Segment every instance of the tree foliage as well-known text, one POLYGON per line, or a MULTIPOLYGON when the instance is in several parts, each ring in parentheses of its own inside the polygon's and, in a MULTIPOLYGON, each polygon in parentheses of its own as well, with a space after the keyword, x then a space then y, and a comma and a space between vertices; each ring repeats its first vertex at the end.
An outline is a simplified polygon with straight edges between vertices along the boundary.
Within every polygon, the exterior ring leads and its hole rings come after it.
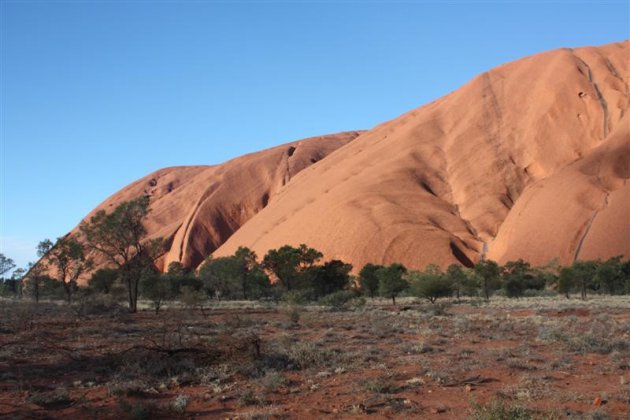
POLYGON ((359 285, 362 293, 369 295, 372 299, 378 294, 379 286, 379 279, 375 273, 384 266, 368 263, 363 267, 359 273, 359 285))
POLYGON ((199 276, 209 296, 221 299, 248 299, 259 298, 267 295, 270 287, 269 279, 258 262, 256 254, 248 248, 240 247, 233 256, 206 259, 199 272, 199 276))
POLYGON ((62 285, 65 292, 67 302, 71 304, 73 295, 77 289, 77 282, 80 276, 85 272, 91 269, 93 264, 92 260, 86 256, 86 251, 83 244, 68 236, 58 239, 54 245, 49 239, 40 242, 38 246, 38 254, 41 258, 39 264, 41 268, 48 270, 50 277, 58 281, 62 285))
POLYGON ((303 286, 307 276, 303 275, 318 262, 323 257, 322 253, 303 244, 297 248, 287 245, 277 249, 269 250, 263 259, 262 266, 274 276, 287 291, 303 286))
POLYGON ((319 298, 329 294, 343 290, 349 286, 350 278, 349 274, 352 269, 352 265, 339 260, 332 260, 320 266, 312 268, 312 287, 315 293, 315 296, 319 298))
POLYGON ((110 213, 101 210, 91 217, 89 221, 81 224, 80 229, 83 234, 89 247, 107 258, 112 264, 118 268, 122 279, 126 286, 128 294, 129 309, 132 313, 137 311, 138 290, 141 277, 145 268, 153 266, 155 260, 160 254, 162 250, 162 239, 145 240, 147 232, 143 222, 149 212, 149 198, 144 196, 130 201, 121 203, 110 213))
POLYGON ((485 261, 482 261, 475 265, 474 271, 477 276, 479 286, 485 300, 489 300, 491 293, 500 287, 501 283, 501 267, 496 262, 489 260, 485 261))
POLYGON ((376 275, 379 280, 379 292, 381 296, 391 298, 394 305, 396 304, 395 299, 398 295, 409 287, 409 283, 402 276, 408 271, 402 264, 394 263, 389 266, 380 268, 376 271, 376 275))
POLYGON ((3 276, 14 268, 15 268, 15 264, 13 260, 12 259, 5 256, 4 254, 0 253, 0 276, 4 277, 3 276))
POLYGON ((428 266, 424 272, 414 271, 409 273, 407 277, 411 285, 411 294, 417 297, 426 299, 433 303, 435 303, 438 298, 451 296, 453 292, 453 282, 450 276, 443 274, 438 266, 428 266))

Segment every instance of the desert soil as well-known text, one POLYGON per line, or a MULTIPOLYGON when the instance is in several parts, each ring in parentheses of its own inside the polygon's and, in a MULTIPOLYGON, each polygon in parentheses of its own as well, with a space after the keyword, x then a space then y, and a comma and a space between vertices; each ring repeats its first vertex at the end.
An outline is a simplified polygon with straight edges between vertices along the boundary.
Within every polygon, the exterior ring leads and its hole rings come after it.
POLYGON ((380 300, 340 311, 314 306, 294 306, 240 302, 218 304, 204 309, 169 307, 156 314, 148 309, 131 315, 122 308, 102 310, 48 303, 0 302, 0 415, 15 418, 267 418, 360 417, 372 415, 378 418, 463 418, 479 415, 486 404, 499 404, 511 410, 525 409, 536 418, 628 418, 630 411, 630 303, 627 298, 593 298, 583 301, 558 298, 496 299, 487 304, 476 300, 452 301, 436 305, 404 300, 395 306, 380 300))

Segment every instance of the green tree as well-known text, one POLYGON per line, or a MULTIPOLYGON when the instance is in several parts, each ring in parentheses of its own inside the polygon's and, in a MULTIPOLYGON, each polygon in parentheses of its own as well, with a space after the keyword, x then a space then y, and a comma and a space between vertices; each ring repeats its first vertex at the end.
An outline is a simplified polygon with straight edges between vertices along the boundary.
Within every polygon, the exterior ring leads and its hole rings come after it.
POLYGON ((489 260, 479 262, 475 265, 474 270, 478 277, 480 289, 486 301, 488 301, 492 292, 501 287, 501 267, 496 262, 489 260))
POLYGON ((251 288, 256 286, 252 281, 255 277, 251 275, 259 266, 257 260, 257 256, 255 252, 246 247, 239 247, 234 254, 234 259, 236 260, 240 290, 242 294, 242 299, 247 300, 251 294, 251 288))
POLYGON ((503 280, 503 287, 508 297, 518 297, 522 296, 525 290, 543 290, 549 279, 549 274, 544 269, 538 269, 531 267, 530 263, 520 260, 507 262, 503 268, 502 274, 503 280))
POLYGON ((4 295, 18 295, 18 287, 19 282, 12 278, 14 277, 6 278, 3 276, 15 268, 15 264, 13 260, 0 253, 0 292, 4 295))
POLYGON ((414 296, 427 299, 432 303, 436 302, 438 298, 451 296, 453 292, 453 283, 450 277, 441 272, 440 267, 430 264, 424 272, 414 271, 416 272, 410 272, 407 277, 411 285, 411 294, 414 296))
POLYGON ((90 218, 89 222, 83 222, 80 227, 81 232, 85 235, 86 241, 90 248, 106 257, 119 271, 121 277, 127 289, 130 312, 136 312, 140 279, 145 268, 153 266, 155 260, 160 254, 162 250, 162 239, 145 240, 147 232, 143 222, 149 212, 149 198, 145 196, 130 201, 121 203, 109 214, 102 210, 90 218))
POLYGON ((15 268, 15 264, 13 260, 11 258, 7 258, 4 254, 0 253, 0 275, 4 278, 3 276, 14 268, 15 268))
POLYGON ((381 296, 391 298, 394 305, 396 304, 395 299, 398 295, 409 287, 409 283, 402 277, 407 271, 403 264, 395 263, 389 266, 380 268, 376 272, 377 277, 379 280, 379 292, 381 296))
POLYGON ((379 280, 376 274, 376 272, 384 266, 367 263, 361 270, 359 274, 359 281, 360 289, 364 294, 368 294, 372 299, 378 294, 379 286, 379 280))
POLYGON ((575 285, 573 269, 570 267, 564 267, 560 269, 557 285, 558 292, 565 295, 565 296, 569 300, 571 291, 575 285))
POLYGON ((285 290, 290 291, 297 287, 304 286, 306 276, 303 275, 319 261, 323 256, 320 252, 303 244, 296 248, 286 245, 278 249, 269 250, 265 256, 262 264, 264 268, 272 273, 278 280, 285 290))
POLYGON ((88 281, 88 287, 95 292, 105 294, 109 294, 114 290, 115 284, 119 277, 118 270, 109 268, 104 268, 98 270, 92 274, 91 278, 88 281))
POLYGON ((44 268, 48 269, 49 273, 54 275, 50 277, 61 283, 65 292, 67 302, 72 304, 72 298, 74 293, 78 288, 77 283, 79 276, 92 268, 92 260, 86 256, 84 245, 70 237, 66 236, 58 239, 54 246, 49 239, 39 242, 38 249, 38 254, 41 258, 39 264, 44 268))
POLYGON ((619 293, 623 293, 625 286, 625 282, 621 255, 611 258, 604 262, 598 263, 595 272, 595 283, 604 291, 612 295, 619 293))
POLYGON ((167 270, 167 274, 173 276, 182 277, 190 274, 191 270, 185 267, 181 262, 177 261, 173 261, 168 265, 167 270))
POLYGON ((207 292, 211 297, 219 299, 230 299, 236 296, 239 289, 239 263, 234 257, 223 257, 215 258, 209 257, 202 265, 199 272, 199 277, 203 284, 207 292))
POLYGON ((22 284, 24 277, 27 272, 27 270, 23 268, 18 268, 13 271, 11 278, 4 280, 4 293, 15 296, 21 295, 22 289, 22 284))
POLYGON ((452 264, 448 266, 445 276, 450 281, 453 291, 455 291, 457 300, 459 301, 462 290, 466 288, 467 284, 468 278, 464 270, 461 265, 457 264, 452 264))
POLYGON ((183 288, 188 287, 195 291, 200 291, 203 287, 203 283, 200 279, 196 277, 194 272, 188 268, 184 267, 180 262, 174 261, 169 264, 167 271, 163 276, 168 282, 171 288, 173 296, 181 295, 183 288))
POLYGON ((630 294, 630 260, 627 260, 621 264, 621 270, 624 281, 623 279, 624 288, 623 286, 624 293, 629 294, 630 294))
POLYGON ((576 285, 580 290, 582 300, 586 300, 587 296, 587 289, 592 288, 595 284, 595 277, 597 270, 597 264, 593 261, 575 261, 572 266, 573 279, 576 285))
POLYGON ((348 287, 350 280, 349 274, 352 269, 352 265, 339 260, 331 260, 323 265, 312 268, 313 278, 312 286, 314 290, 316 297, 321 297, 339 291, 343 290, 348 287))
POLYGON ((172 285, 169 279, 168 275, 161 275, 150 269, 146 269, 142 274, 141 281, 141 292, 142 296, 150 300, 157 316, 164 302, 170 300, 175 296, 172 285))

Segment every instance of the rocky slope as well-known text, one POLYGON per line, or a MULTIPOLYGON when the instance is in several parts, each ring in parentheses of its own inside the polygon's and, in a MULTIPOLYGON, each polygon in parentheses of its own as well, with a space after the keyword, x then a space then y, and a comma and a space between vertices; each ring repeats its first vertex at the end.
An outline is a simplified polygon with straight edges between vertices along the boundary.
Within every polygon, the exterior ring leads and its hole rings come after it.
POLYGON ((305 243, 322 251, 326 257, 346 260, 358 268, 367 262, 386 263, 398 261, 417 269, 434 262, 444 266, 457 261, 467 266, 485 256, 503 262, 520 257, 541 265, 556 257, 564 264, 579 258, 605 258, 620 254, 630 256, 630 120, 627 115, 630 102, 630 40, 598 47, 553 50, 503 65, 480 75, 456 91, 368 131, 344 133, 296 142, 248 155, 218 166, 167 168, 150 175, 121 190, 98 207, 106 209, 143 194, 150 194, 152 211, 147 223, 151 237, 166 237, 171 245, 162 265, 176 260, 195 268, 208 254, 229 255, 240 245, 251 247, 261 256, 270 248, 305 243))
MULTIPOLYGON (((335 150, 356 138, 361 132, 354 131, 300 140, 259 152, 246 155, 216 166, 186 166, 161 169, 127 186, 104 201, 84 219, 88 220, 96 211, 113 209, 120 203, 145 195, 150 195, 150 212, 145 224, 150 238, 163 237, 168 243, 168 252, 160 261, 160 267, 168 267, 169 262, 178 261, 189 267, 195 267, 223 243, 237 230, 262 209, 274 200, 278 193, 299 172, 323 159, 335 150)), ((99 266, 105 261, 96 257, 99 266)), ((71 234, 75 235, 79 232, 77 227, 71 234)))
POLYGON ((486 255, 502 262, 521 257, 540 265, 557 256, 565 264, 577 258, 606 258, 620 253, 630 257, 630 232, 628 224, 630 197, 626 183, 630 175, 628 104, 630 41, 595 48, 561 49, 529 57, 496 68, 478 76, 457 91, 373 129, 331 155, 322 164, 298 175, 273 203, 258 214, 216 251, 217 256, 232 253, 238 245, 248 245, 260 253, 286 243, 305 243, 323 251, 327 257, 347 260, 359 267, 367 262, 388 263, 398 260, 416 269, 430 263, 448 264, 458 261, 466 265, 486 255))

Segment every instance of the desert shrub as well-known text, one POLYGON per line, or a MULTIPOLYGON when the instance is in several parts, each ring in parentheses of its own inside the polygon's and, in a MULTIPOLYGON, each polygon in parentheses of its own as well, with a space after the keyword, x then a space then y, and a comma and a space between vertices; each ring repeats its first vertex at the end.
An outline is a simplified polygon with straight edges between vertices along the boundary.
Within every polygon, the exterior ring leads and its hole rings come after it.
POLYGON ((366 299, 362 296, 360 296, 352 299, 348 302, 349 306, 353 309, 358 310, 364 309, 367 303, 366 299))
POLYGON ((384 394, 389 394, 398 392, 399 388, 393 382, 386 378, 377 378, 364 382, 364 387, 367 391, 375 393, 384 394))
POLYGON ((207 296, 205 292, 201 290, 196 290, 192 287, 188 286, 185 286, 180 289, 179 299, 187 308, 192 309, 198 308, 201 312, 203 316, 204 313, 204 305, 207 300, 207 296))
POLYGON ((246 390, 246 391, 242 393, 237 402, 239 406, 265 405, 267 403, 261 397, 257 396, 254 392, 250 390, 246 390))
POLYGON ((527 420, 534 419, 533 413, 526 409, 518 405, 508 405, 500 400, 493 400, 485 404, 480 404, 473 401, 471 404, 471 414, 470 418, 474 420, 527 420))
POLYGON ((171 410, 176 413, 181 415, 185 413, 188 405, 191 399, 189 395, 183 394, 179 394, 175 399, 170 405, 171 410))
POLYGON ((1 312, 0 321, 0 333, 18 334, 18 333, 32 330, 35 326, 36 319, 40 317, 43 312, 41 306, 32 302, 10 301, 3 301, 0 307, 1 312))
POLYGON ((441 303, 436 303, 432 305, 428 308, 426 313, 432 316, 445 316, 449 315, 448 310, 451 306, 452 304, 449 302, 439 302, 441 303))
POLYGON ((301 314, 303 310, 299 305, 291 304, 282 307, 281 311, 284 316, 289 322, 291 326, 297 326, 301 318, 301 314))
POLYGON ((108 383, 107 386, 108 395, 113 396, 140 396, 144 395, 146 391, 150 388, 150 384, 144 381, 135 379, 136 380, 114 380, 108 383))
POLYGON ((527 289, 523 291, 523 297, 552 297, 557 295, 557 293, 552 290, 528 289, 527 289))
POLYGON ((307 369, 307 368, 320 366, 330 362, 333 360, 333 354, 328 350, 319 346, 315 343, 309 342, 298 342, 288 348, 286 352, 290 360, 297 369, 307 369))
POLYGON ((157 413, 157 409, 154 404, 148 404, 144 402, 140 401, 135 402, 133 405, 125 399, 119 401, 120 409, 127 414, 133 420, 147 420, 153 418, 157 413))
POLYGON ((291 305, 305 305, 315 300, 316 296, 312 289, 293 289, 293 290, 282 293, 282 300, 291 305))
POLYGON ((545 326, 541 326, 538 336, 543 341, 563 343, 570 351, 581 354, 588 353, 608 354, 614 351, 624 353, 630 352, 630 342, 619 337, 620 333, 619 327, 614 321, 596 320, 588 331, 575 331, 567 325, 553 327, 545 326))
POLYGON ((39 406, 45 409, 49 410, 62 408, 66 407, 72 403, 72 400, 66 390, 61 389, 51 392, 34 393, 28 398, 28 402, 39 406))
POLYGON ((72 306, 76 315, 80 317, 103 315, 117 316, 127 312, 123 306, 119 304, 118 299, 111 294, 93 294, 88 291, 84 293, 81 289, 75 296, 75 300, 72 306))
POLYGON ((346 290, 342 290, 329 294, 320 299, 319 302, 322 305, 327 306, 335 310, 340 310, 346 307, 349 302, 356 297, 356 293, 354 291, 346 290))
POLYGON ((289 381, 279 372, 275 370, 267 370, 259 382, 265 391, 274 391, 284 386, 288 385, 289 381))

